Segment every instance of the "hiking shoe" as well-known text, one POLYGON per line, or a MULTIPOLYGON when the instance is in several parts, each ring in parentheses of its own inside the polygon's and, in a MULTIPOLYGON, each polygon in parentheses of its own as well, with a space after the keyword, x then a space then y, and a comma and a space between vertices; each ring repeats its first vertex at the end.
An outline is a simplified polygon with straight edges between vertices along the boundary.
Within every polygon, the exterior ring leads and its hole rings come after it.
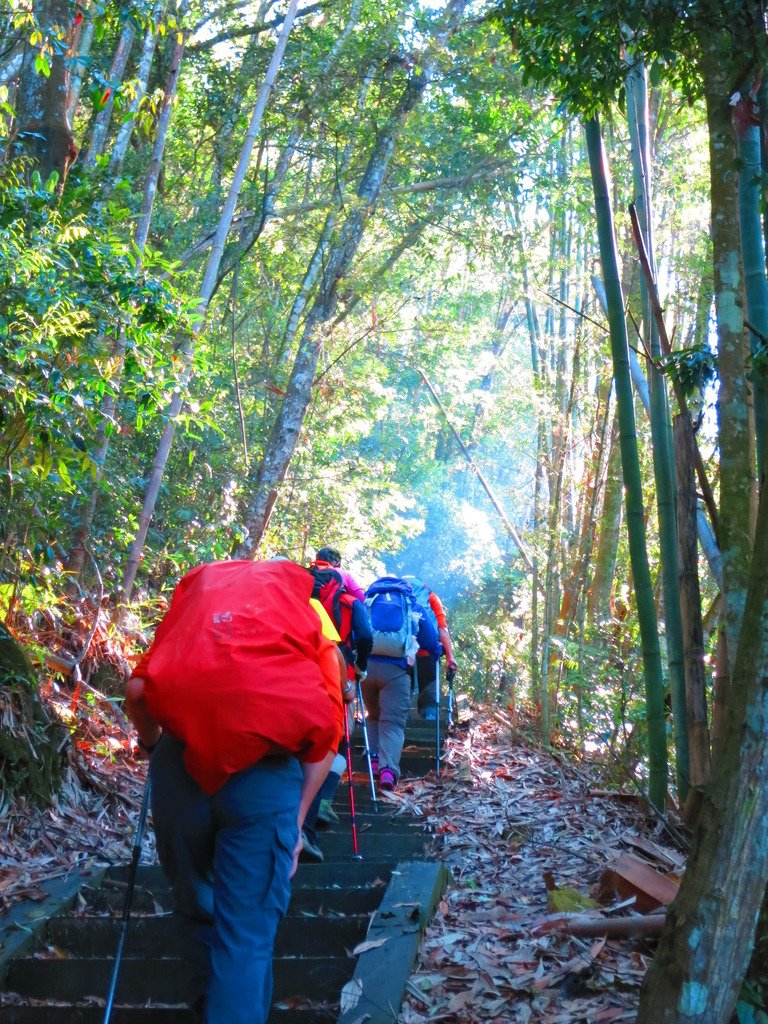
POLYGON ((374 778, 379 778, 379 762, 377 753, 372 753, 370 758, 371 768, 372 773, 374 778))
POLYGON ((299 857, 299 861, 308 862, 320 863, 324 862, 324 856, 321 850, 317 844, 312 842, 308 837, 305 831, 302 829, 301 834, 302 848, 299 857))
POLYGON ((339 823, 340 819, 333 808, 332 803, 330 799, 324 799, 320 801, 317 817, 317 821, 329 825, 339 823))
POLYGON ((382 790, 393 791, 396 787, 396 779, 395 774, 391 768, 384 767, 379 774, 379 780, 382 790))

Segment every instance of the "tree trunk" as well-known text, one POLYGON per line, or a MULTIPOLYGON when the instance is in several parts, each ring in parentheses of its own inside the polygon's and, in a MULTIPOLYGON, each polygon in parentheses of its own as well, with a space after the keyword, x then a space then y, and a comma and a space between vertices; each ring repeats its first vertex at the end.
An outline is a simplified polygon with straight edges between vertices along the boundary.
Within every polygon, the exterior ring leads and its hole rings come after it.
MULTIPOLYGON (((682 801, 687 797, 690 776, 682 625, 680 602, 673 452, 670 445, 670 417, 665 379, 652 362, 662 356, 659 332, 652 309, 647 282, 641 273, 640 280, 644 338, 652 359, 648 363, 654 476, 656 487, 659 539, 664 608, 664 619, 669 681, 673 713, 677 788, 682 801)), ((630 136, 634 187, 639 224, 643 235, 650 268, 655 278, 655 261, 652 226, 651 173, 647 79, 644 65, 635 62, 627 74, 627 108, 630 136)))
POLYGON ((607 164, 597 116, 584 122, 596 210, 599 245, 607 301, 618 414, 620 419, 622 468, 625 491, 626 513, 631 565, 634 579, 637 611, 643 652, 649 755, 649 797, 654 806, 663 810, 666 805, 667 781, 667 758, 664 707, 664 687, 655 604, 647 553, 641 473, 637 445, 632 389, 629 370, 628 343, 607 172, 607 164))
POLYGON ((136 536, 131 546, 122 581, 123 602, 129 602, 147 534, 159 493, 164 471, 175 433, 175 420, 181 410, 191 371, 191 362, 195 340, 202 330, 206 311, 217 280, 219 267, 241 189, 245 179, 256 138, 260 129, 261 121, 279 69, 298 6, 298 0, 291 0, 251 117, 227 199, 221 213, 214 241, 199 294, 199 312, 202 318, 194 324, 192 337, 185 343, 182 353, 185 368, 166 412, 166 422, 150 473, 136 536))
MULTIPOLYGON (((300 320, 325 261, 328 249, 336 227, 340 210, 345 198, 340 188, 350 164, 354 148, 351 141, 345 148, 340 157, 336 173, 337 185, 334 190, 333 206, 327 215, 316 246, 289 314, 280 348, 280 363, 288 360, 300 324, 300 320)), ((358 112, 362 116, 365 100, 373 78, 374 70, 370 70, 366 77, 358 101, 358 112)))
MULTIPOLYGON (((677 462, 677 503, 680 586, 680 592, 685 658, 685 674, 687 721, 689 740, 689 781, 692 791, 698 791, 696 801, 700 800, 700 792, 709 779, 710 755, 707 707, 704 639, 698 571, 697 544, 697 503, 695 483, 694 435, 689 415, 682 412, 675 417, 674 425, 677 462)), ((686 807, 686 817, 689 821, 697 812, 686 807)))
POLYGON ((67 100, 69 81, 67 66, 67 52, 64 45, 67 32, 72 20, 72 9, 69 0, 43 0, 34 4, 34 12, 43 40, 51 46, 52 52, 47 53, 50 70, 48 75, 37 69, 36 62, 41 53, 40 47, 25 44, 20 74, 16 113, 16 140, 24 152, 30 155, 44 182, 55 172, 58 176, 57 190, 60 194, 63 189, 68 170, 78 153, 67 114, 67 100))
POLYGON ((754 473, 750 458, 752 442, 748 412, 748 384, 745 368, 744 354, 739 224, 734 169, 736 155, 728 102, 731 87, 728 78, 732 57, 729 42, 714 31, 700 40, 709 136, 711 216, 716 317, 717 323, 719 388, 717 401, 720 457, 720 547, 723 558, 723 614, 729 656, 732 660, 736 654, 751 554, 750 508, 753 494, 754 473))
POLYGON ((387 125, 379 132, 357 193, 357 201, 350 211, 342 227, 338 240, 329 253, 318 294, 307 316, 283 403, 272 431, 257 474, 251 482, 252 497, 247 512, 247 536, 238 549, 236 557, 253 558, 266 528, 282 481, 294 452, 309 402, 320 351, 319 330, 332 316, 336 307, 338 283, 349 269, 378 195, 399 133, 409 114, 420 100, 428 78, 422 74, 410 80, 387 125))
POLYGON ((768 726, 768 487, 763 487, 758 514, 756 536, 735 664, 727 732, 721 756, 713 766, 712 782, 705 795, 694 845, 678 897, 670 908, 659 948, 643 985, 637 1024, 729 1024, 750 958, 768 876, 768 726))
POLYGON ((587 612, 590 621, 595 625, 610 618, 610 598, 614 577, 621 521, 622 490, 621 461, 618 415, 614 414, 609 451, 597 549, 591 585, 589 590, 587 612))
POLYGON ((84 78, 84 67, 85 59, 89 56, 95 31, 95 23, 93 19, 93 11, 90 6, 85 14, 85 19, 78 37, 76 50, 73 54, 73 69, 70 76, 69 89, 67 101, 67 116, 70 123, 74 123, 84 78))
MULTIPOLYGON (((768 335, 768 278, 766 274, 766 255, 761 216, 761 175, 763 174, 759 125, 747 125, 738 135, 739 172, 738 187, 739 219, 746 305, 749 322, 765 339, 768 335)), ((766 370, 756 368, 752 376, 756 447, 758 475, 768 467, 768 393, 766 389, 766 370)), ((754 333, 749 333, 752 357, 766 357, 766 343, 754 333)))
POLYGON ((146 30, 143 42, 136 75, 135 93, 125 117, 119 127, 110 156, 108 171, 110 179, 117 179, 121 174, 140 104, 146 93, 158 37, 158 24, 164 13, 166 0, 157 0, 151 14, 151 23, 146 30))
POLYGON ((90 168, 95 166, 97 158, 103 151, 105 144, 114 105, 114 89, 119 88, 122 83, 136 32, 128 20, 123 27, 113 59, 110 71, 108 91, 103 94, 103 103, 93 122, 89 144, 84 159, 84 167, 90 168))
MULTIPOLYGON (((141 207, 135 230, 134 241, 139 254, 143 255, 146 244, 171 117, 185 43, 185 35, 181 33, 176 35, 170 68, 164 91, 151 158, 145 181, 141 207)), ((106 394, 102 402, 101 409, 101 419, 94 445, 90 456, 96 467, 96 473, 87 499, 81 509, 72 547, 67 562, 68 571, 75 577, 82 571, 87 543, 93 524, 99 493, 105 474, 109 442, 109 426, 113 423, 117 402, 117 394, 106 394)), ((122 329, 115 344, 113 356, 117 363, 112 382, 115 392, 119 386, 126 349, 126 336, 122 329)), ((180 14, 186 10, 186 4, 182 4, 180 14)))

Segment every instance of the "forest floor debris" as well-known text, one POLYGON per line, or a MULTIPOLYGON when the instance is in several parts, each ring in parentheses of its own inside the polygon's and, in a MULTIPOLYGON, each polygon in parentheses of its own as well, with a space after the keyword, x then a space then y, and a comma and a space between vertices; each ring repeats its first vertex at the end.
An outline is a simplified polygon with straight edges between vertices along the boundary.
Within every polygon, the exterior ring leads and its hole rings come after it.
POLYGON ((423 943, 418 966, 411 978, 400 1024, 420 1024, 436 1021, 464 1024, 603 1024, 635 1020, 641 983, 653 951, 652 939, 640 935, 629 938, 575 937, 563 924, 574 914, 553 913, 553 892, 581 894, 585 906, 576 915, 579 919, 634 915, 636 899, 616 894, 600 909, 588 910, 589 897, 606 898, 604 868, 629 849, 657 872, 681 871, 684 860, 657 820, 648 817, 639 802, 602 795, 594 767, 579 764, 562 755, 511 742, 509 730, 491 716, 478 715, 471 729, 450 738, 443 780, 428 779, 407 787, 437 836, 438 847, 453 876, 423 943))
MULTIPOLYGON (((39 883, 66 875, 75 870, 86 871, 93 864, 122 864, 129 860, 146 778, 146 765, 133 757, 131 736, 120 709, 101 694, 96 698, 85 690, 75 693, 53 682, 46 687, 45 696, 57 715, 69 727, 72 739, 63 755, 66 760, 61 789, 49 807, 39 807, 27 799, 11 799, 0 804, 0 828, 4 834, 0 852, 0 915, 19 901, 46 898, 39 883)), ((154 859, 154 838, 150 834, 145 840, 145 858, 154 859)))
MULTIPOLYGON (((437 1021, 459 1024, 610 1024, 635 1020, 640 985, 653 952, 652 922, 639 915, 636 897, 606 890, 607 868, 629 853, 665 878, 679 879, 685 858, 671 843, 662 823, 648 817, 640 801, 616 799, 616 789, 600 789, 599 768, 522 742, 513 743, 508 729, 491 714, 478 712, 471 728, 450 736, 440 779, 405 780, 391 799, 403 813, 422 816, 434 833, 437 852, 446 862, 453 877, 425 937, 399 1024, 422 1024, 437 1021), (590 923, 605 918, 639 921, 636 936, 608 937, 591 932, 590 923), (568 930, 569 920, 585 925, 578 937, 568 930), (595 896, 604 904, 593 909, 595 896)), ((47 810, 18 801, 0 809, 5 841, 0 852, 0 914, 17 901, 44 897, 39 883, 97 863, 128 862, 146 775, 145 763, 133 759, 130 740, 119 717, 111 715, 102 702, 54 689, 48 695, 71 725, 73 736, 62 792, 47 810)), ((152 830, 144 840, 143 860, 155 860, 152 830)))

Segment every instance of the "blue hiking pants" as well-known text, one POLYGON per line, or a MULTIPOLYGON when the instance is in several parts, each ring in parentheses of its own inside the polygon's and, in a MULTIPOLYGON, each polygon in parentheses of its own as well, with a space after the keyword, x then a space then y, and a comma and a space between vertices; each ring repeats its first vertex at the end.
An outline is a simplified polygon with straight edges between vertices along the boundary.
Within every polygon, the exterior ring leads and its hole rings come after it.
POLYGON ((272 960, 276 930, 288 906, 293 849, 298 841, 298 811, 303 774, 297 760, 289 757, 267 758, 233 776, 212 795, 205 794, 185 770, 182 744, 166 732, 151 757, 152 809, 159 858, 173 889, 176 913, 187 942, 185 952, 195 972, 190 1002, 203 997, 206 1024, 264 1024, 270 1011, 272 992, 272 960))

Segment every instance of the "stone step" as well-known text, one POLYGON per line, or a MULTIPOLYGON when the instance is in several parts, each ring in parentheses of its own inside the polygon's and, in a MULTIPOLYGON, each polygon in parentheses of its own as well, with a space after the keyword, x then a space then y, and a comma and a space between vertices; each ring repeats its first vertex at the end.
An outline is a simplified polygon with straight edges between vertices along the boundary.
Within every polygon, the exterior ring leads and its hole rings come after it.
MULTIPOLYGON (((410 836, 394 835, 386 835, 378 832, 374 833, 361 829, 358 822, 358 848, 362 857, 375 855, 379 858, 383 853, 397 860, 409 860, 418 857, 424 850, 426 837, 417 835, 410 836)), ((327 860, 342 860, 353 855, 352 833, 350 827, 341 831, 337 825, 335 832, 323 831, 318 833, 318 845, 327 860)))
MULTIPOLYGON (((89 997, 104 997, 109 989, 114 960, 106 957, 81 959, 45 959, 41 957, 26 957, 11 961, 5 989, 25 998, 75 1003, 84 1001, 89 997)), ((170 957, 158 958, 123 958, 114 1001, 136 1006, 149 1001, 168 1004, 183 1004, 189 991, 190 969, 185 961, 170 957)), ((298 999, 335 1001, 341 988, 354 971, 355 961, 347 957, 303 957, 299 958, 279 958, 274 961, 274 1002, 298 999)))
MULTIPOLYGON (((342 889, 337 886, 293 887, 288 915, 328 916, 367 913, 377 906, 381 896, 381 882, 376 885, 365 885, 342 889)), ((92 914, 121 916, 126 890, 123 883, 119 888, 103 888, 83 892, 88 912, 92 914)), ((135 915, 148 915, 171 912, 172 906, 170 892, 163 882, 163 887, 147 890, 138 885, 134 892, 131 912, 135 915)))
MULTIPOLYGON (((331 863, 321 864, 301 863, 291 884, 294 892, 305 888, 316 889, 322 887, 327 887, 332 890, 341 888, 348 889, 386 884, 391 876, 393 864, 392 859, 379 857, 358 862, 350 860, 344 873, 340 876, 338 864, 331 863)), ((161 895, 167 893, 168 887, 161 866, 155 865, 140 865, 137 870, 136 886, 161 895)), ((106 882, 118 883, 126 881, 128 874, 128 866, 109 869, 106 882)))
MULTIPOLYGON (((67 1004, 50 1004, 43 1005, 0 1006, 0 1024, 103 1024, 104 1012, 103 1006, 67 1004)), ((140 1007, 114 1006, 111 1016, 111 1024, 195 1024, 198 1019, 184 1006, 145 1006, 140 1007)), ((337 1004, 322 1004, 321 1008, 303 1008, 299 1005, 280 1009, 274 1006, 266 1024, 328 1024, 336 1018, 337 1004)))
MULTIPOLYGON (((400 759, 401 776, 408 778, 420 778, 426 776, 435 771, 436 764, 435 756, 412 756, 400 759)), ((355 774, 367 776, 367 759, 357 754, 353 756, 353 770, 355 774)))
MULTIPOLYGON (((369 921, 368 913, 353 916, 323 917, 292 916, 285 919, 278 930, 276 945, 276 956, 343 956, 364 937, 369 921)), ((46 945, 55 947, 57 955, 80 959, 104 957, 117 948, 121 927, 120 921, 114 918, 68 916, 50 919, 47 930, 46 945)), ((127 930, 124 951, 126 957, 142 956, 149 958, 182 956, 184 949, 179 923, 170 915, 133 917, 127 930)))

